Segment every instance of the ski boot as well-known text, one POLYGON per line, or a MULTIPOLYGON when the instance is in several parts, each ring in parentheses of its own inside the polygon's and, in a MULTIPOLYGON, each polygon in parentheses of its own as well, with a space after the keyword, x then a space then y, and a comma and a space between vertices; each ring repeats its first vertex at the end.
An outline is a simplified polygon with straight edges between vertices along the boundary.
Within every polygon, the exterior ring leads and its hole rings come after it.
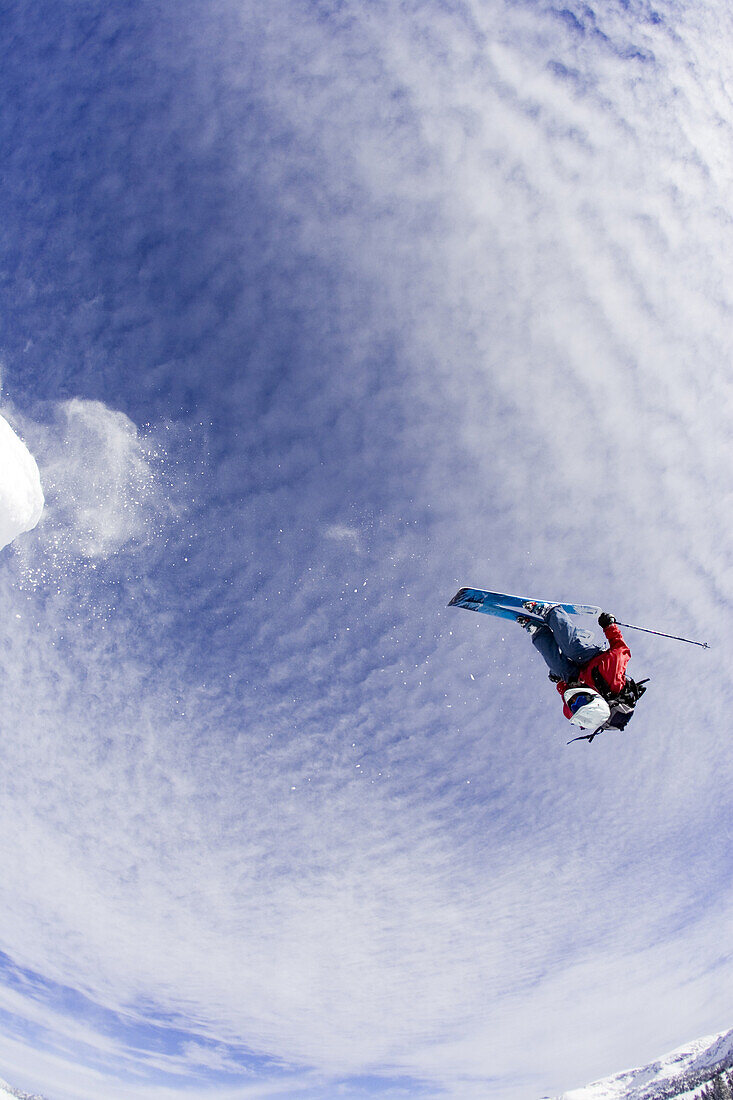
POLYGON ((535 601, 526 601, 523 605, 524 608, 533 615, 546 619, 552 609, 555 605, 551 603, 547 603, 535 601))
POLYGON ((538 628, 540 624, 535 621, 523 616, 517 616, 516 621, 518 624, 532 636, 538 628))

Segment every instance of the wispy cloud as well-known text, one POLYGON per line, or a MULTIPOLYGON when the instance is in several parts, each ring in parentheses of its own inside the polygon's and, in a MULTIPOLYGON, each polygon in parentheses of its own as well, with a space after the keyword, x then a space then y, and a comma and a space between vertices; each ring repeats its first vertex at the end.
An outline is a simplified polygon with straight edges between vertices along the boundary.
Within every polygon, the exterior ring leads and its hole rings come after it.
POLYGON ((25 21, 5 81, 20 90, 8 180, 45 180, 59 224, 40 200, 11 207, 8 234, 19 256, 4 376, 40 465, 49 507, 41 527, 0 561, 2 745, 0 943, 13 964, 47 984, 0 1002, 16 1022, 0 1048, 0 1071, 53 1097, 165 1096, 185 1077, 196 1096, 415 1094, 516 1098, 558 1092, 728 1024, 730 833, 729 675, 720 656, 730 644, 730 384, 730 98, 726 83, 730 15, 715 8, 508 4, 308 6, 276 1, 205 9, 105 12, 96 23, 64 14, 66 34, 25 21), (568 749, 557 701, 521 631, 443 606, 460 582, 601 603, 623 619, 710 637, 711 654, 632 636, 633 671, 653 678, 628 734, 568 749))

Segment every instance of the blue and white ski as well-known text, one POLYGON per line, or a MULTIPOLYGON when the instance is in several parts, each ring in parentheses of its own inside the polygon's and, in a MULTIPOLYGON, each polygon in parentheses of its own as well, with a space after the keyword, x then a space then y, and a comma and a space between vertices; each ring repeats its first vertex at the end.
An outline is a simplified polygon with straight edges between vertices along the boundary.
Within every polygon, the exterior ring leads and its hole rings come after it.
POLYGON ((571 615, 599 615, 602 609, 596 606, 541 600, 536 600, 531 598, 470 588, 461 588, 451 600, 448 606, 455 606, 478 612, 514 620, 520 618, 539 623, 543 622, 542 609, 552 606, 558 606, 571 615))

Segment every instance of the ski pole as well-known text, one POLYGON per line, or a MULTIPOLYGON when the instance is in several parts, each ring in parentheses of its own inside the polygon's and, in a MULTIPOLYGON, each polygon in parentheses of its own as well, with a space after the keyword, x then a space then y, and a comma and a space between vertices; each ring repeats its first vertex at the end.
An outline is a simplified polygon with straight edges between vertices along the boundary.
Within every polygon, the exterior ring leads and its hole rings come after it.
POLYGON ((630 624, 621 623, 617 621, 617 625, 621 626, 676 640, 699 646, 703 648, 711 648, 707 642, 696 641, 679 636, 673 635, 630 624))

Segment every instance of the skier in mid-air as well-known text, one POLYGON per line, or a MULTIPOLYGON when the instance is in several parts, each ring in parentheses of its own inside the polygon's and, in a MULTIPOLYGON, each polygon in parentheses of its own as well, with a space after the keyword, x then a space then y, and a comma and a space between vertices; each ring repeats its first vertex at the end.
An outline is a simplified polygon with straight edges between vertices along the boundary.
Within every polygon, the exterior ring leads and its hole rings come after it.
POLYGON ((577 625, 561 606, 528 602, 525 607, 533 615, 545 620, 539 624, 535 618, 518 617, 517 621, 531 634, 533 644, 549 668, 549 676, 563 699, 564 716, 572 723, 588 732, 581 738, 590 741, 603 730, 608 728, 623 729, 633 715, 634 707, 646 688, 625 676, 631 654, 614 617, 604 611, 597 620, 607 639, 608 647, 595 643, 591 631, 577 625))
MULTIPOLYGON (((625 674, 631 654, 613 615, 602 611, 597 619, 604 632, 608 646, 596 644, 590 631, 574 624, 573 617, 599 614, 599 606, 573 603, 558 604, 505 593, 462 586, 449 601, 449 605, 517 622, 530 632, 534 646, 546 661, 551 677, 563 699, 565 717, 589 733, 571 740, 591 740, 604 729, 624 729, 634 712, 634 707, 645 691, 646 680, 636 682, 625 674)), ((707 648, 709 643, 630 624, 621 624, 631 629, 707 648)))

